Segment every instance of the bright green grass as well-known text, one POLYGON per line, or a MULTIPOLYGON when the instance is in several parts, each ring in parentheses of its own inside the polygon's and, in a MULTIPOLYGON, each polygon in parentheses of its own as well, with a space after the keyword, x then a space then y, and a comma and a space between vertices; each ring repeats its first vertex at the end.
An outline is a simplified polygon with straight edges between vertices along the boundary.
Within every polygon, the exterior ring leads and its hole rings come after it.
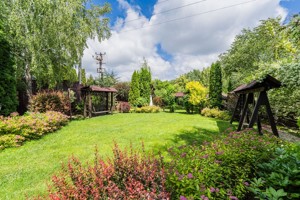
POLYGON ((146 150, 152 149, 156 152, 160 151, 165 152, 166 147, 175 144, 191 143, 196 142, 200 143, 204 140, 208 140, 228 127, 229 123, 203 117, 199 115, 189 115, 182 113, 165 113, 145 114, 134 113, 130 114, 119 114, 97 117, 90 119, 79 121, 72 121, 67 126, 56 132, 45 136, 42 139, 28 142, 21 147, 8 149, 0 152, 0 199, 22 199, 44 193, 47 189, 46 183, 50 183, 52 175, 59 172, 62 163, 66 163, 72 154, 84 161, 92 162, 94 155, 95 145, 97 145, 100 155, 105 157, 112 155, 113 140, 117 142, 121 148, 128 146, 132 143, 134 148, 141 147, 141 141, 144 142, 146 150))

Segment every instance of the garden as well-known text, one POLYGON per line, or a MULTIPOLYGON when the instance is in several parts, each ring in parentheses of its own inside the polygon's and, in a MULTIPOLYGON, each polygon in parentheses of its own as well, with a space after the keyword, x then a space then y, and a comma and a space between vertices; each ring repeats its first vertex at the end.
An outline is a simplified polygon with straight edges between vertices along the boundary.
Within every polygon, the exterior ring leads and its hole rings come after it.
POLYGON ((101 41, 111 37, 106 14, 112 11, 108 3, 101 6, 81 6, 87 1, 71 0, 66 7, 63 1, 54 1, 34 0, 30 3, 17 0, 15 4, 0 2, 0 62, 0 199, 158 199, 203 200, 216 199, 241 200, 264 199, 272 200, 291 199, 300 199, 300 64, 299 60, 300 46, 300 15, 294 15, 288 23, 282 24, 280 18, 271 18, 261 21, 255 28, 245 29, 236 37, 230 48, 208 67, 195 69, 172 80, 162 80, 153 78, 151 66, 145 57, 138 69, 132 71, 130 82, 122 82, 114 72, 103 71, 100 77, 87 76, 84 68, 73 68, 80 60, 89 38, 96 37, 101 41), (25 22, 22 16, 27 16, 31 19, 25 22))

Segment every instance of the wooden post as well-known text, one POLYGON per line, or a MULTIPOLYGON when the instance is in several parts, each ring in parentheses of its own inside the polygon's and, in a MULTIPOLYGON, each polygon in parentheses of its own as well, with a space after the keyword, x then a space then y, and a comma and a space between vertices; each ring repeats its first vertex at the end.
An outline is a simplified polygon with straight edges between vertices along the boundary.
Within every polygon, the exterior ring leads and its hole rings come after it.
POLYGON ((279 137, 278 131, 277 130, 276 125, 271 109, 267 95, 268 94, 264 91, 260 93, 264 96, 263 97, 265 102, 264 102, 266 107, 267 115, 268 113, 269 122, 271 126, 272 131, 275 136, 279 137))
POLYGON ((87 112, 86 114, 87 110, 87 106, 86 103, 87 105, 86 98, 86 92, 83 92, 83 96, 84 106, 84 110, 83 111, 84 117, 87 117, 87 112))
POLYGON ((253 96, 253 93, 249 93, 247 96, 246 101, 245 101, 241 116, 240 120, 239 121, 239 125, 237 131, 240 131, 244 122, 245 117, 248 109, 248 105, 251 101, 249 100, 252 100, 253 96))
POLYGON ((114 94, 115 93, 111 92, 111 109, 110 107, 111 114, 113 112, 114 100, 114 94))
POLYGON ((109 92, 106 92, 106 111, 110 110, 109 109, 109 92))
POLYGON ((91 119, 92 115, 92 96, 90 90, 88 93, 88 110, 89 116, 91 119))
POLYGON ((239 107, 242 102, 241 103, 242 99, 242 95, 244 94, 240 94, 237 101, 236 105, 234 109, 234 111, 231 118, 230 123, 231 125, 233 123, 234 117, 239 107))

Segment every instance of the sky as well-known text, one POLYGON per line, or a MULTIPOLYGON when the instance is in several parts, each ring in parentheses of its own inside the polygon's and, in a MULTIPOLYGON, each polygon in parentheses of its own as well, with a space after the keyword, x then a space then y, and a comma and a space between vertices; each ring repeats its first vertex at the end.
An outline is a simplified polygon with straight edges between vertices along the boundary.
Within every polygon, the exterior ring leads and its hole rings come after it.
POLYGON ((174 79, 194 69, 202 69, 209 66, 218 59, 218 55, 228 50, 236 35, 240 33, 243 28, 252 28, 259 25, 260 20, 281 16, 283 23, 287 21, 291 16, 300 12, 300 0, 104 0, 94 0, 94 4, 102 6, 104 2, 110 3, 112 8, 112 12, 106 16, 110 18, 111 37, 103 41, 93 40, 89 39, 82 60, 82 65, 88 75, 99 76, 97 73, 97 61, 92 57, 96 53, 105 53, 103 66, 107 72, 114 72, 121 81, 130 81, 133 71, 140 68, 145 58, 151 69, 153 79, 170 80, 174 79))

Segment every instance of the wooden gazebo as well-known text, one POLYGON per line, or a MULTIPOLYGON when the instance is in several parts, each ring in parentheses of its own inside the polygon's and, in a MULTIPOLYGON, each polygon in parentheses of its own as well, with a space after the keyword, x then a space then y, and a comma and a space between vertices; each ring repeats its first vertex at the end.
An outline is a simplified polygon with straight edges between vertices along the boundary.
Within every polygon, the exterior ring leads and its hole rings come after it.
POLYGON ((114 94, 118 91, 114 88, 106 88, 98 86, 92 85, 90 86, 82 87, 81 90, 81 94, 83 99, 84 105, 84 117, 91 117, 94 115, 105 114, 112 113, 114 104, 114 94))
POLYGON ((274 135, 279 136, 278 133, 273 115, 271 109, 267 94, 268 90, 281 87, 281 82, 269 75, 261 81, 255 80, 248 84, 245 84, 240 86, 231 92, 239 95, 238 100, 235 107, 230 123, 232 123, 236 113, 240 111, 240 116, 239 123, 237 131, 240 131, 245 124, 249 128, 253 128, 255 122, 257 122, 258 131, 261 135, 261 125, 260 118, 258 114, 259 110, 262 105, 266 105, 266 110, 271 128, 274 135), (257 100, 255 102, 254 93, 259 93, 257 100), (253 107, 253 111, 251 114, 249 107, 252 103, 253 107), (249 116, 251 116, 250 118, 249 120, 249 116))

